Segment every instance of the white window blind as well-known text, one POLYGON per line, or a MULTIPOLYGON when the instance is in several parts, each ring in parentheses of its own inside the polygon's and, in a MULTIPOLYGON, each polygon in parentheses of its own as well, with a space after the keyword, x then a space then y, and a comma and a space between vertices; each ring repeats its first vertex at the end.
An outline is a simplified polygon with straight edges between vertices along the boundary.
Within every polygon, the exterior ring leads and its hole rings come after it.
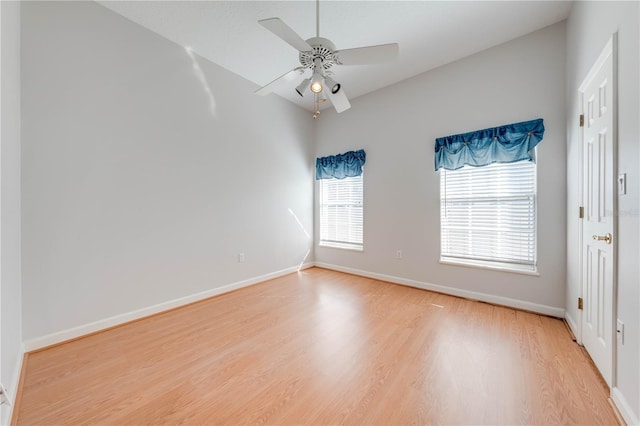
POLYGON ((526 161, 513 163, 496 164, 480 167, 472 167, 466 166, 457 170, 441 170, 441 252, 442 260, 461 261, 463 263, 492 265, 534 271, 536 263, 536 164, 526 161))
POLYGON ((363 175, 341 179, 323 179, 319 181, 320 191, 319 195, 320 205, 320 245, 359 250, 363 250, 363 175))

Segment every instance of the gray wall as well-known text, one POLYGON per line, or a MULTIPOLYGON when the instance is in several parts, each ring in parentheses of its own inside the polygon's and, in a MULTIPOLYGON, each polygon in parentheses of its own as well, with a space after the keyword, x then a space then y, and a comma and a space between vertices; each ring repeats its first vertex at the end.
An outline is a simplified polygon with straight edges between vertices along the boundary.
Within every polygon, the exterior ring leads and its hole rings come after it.
POLYGON ((577 119, 581 111, 578 99, 578 89, 614 31, 618 33, 618 173, 627 173, 627 194, 618 198, 618 292, 617 296, 618 316, 625 324, 625 343, 617 347, 617 374, 614 379, 613 397, 623 413, 634 417, 627 417, 627 422, 636 423, 640 422, 640 317, 638 307, 640 303, 639 281, 640 225, 640 151, 638 145, 640 140, 639 55, 640 42, 638 28, 640 20, 638 2, 576 2, 567 23, 567 151, 567 179, 569 192, 567 215, 568 232, 567 245, 567 318, 576 328, 581 318, 575 301, 581 294, 580 272, 579 221, 576 214, 580 199, 579 170, 579 131, 577 119))
POLYGON ((628 195, 621 199, 618 308, 627 329, 625 345, 618 349, 617 397, 636 420, 640 411, 640 332, 638 310, 640 180, 638 142, 638 3, 576 2, 565 29, 563 22, 352 101, 353 109, 339 115, 327 109, 315 124, 308 113, 274 96, 259 98, 251 95, 254 85, 93 3, 23 3, 21 42, 17 34, 17 9, 2 1, 2 288, 2 381, 11 380, 20 350, 20 327, 28 340, 298 265, 312 247, 291 211, 308 231, 313 228, 313 157, 363 148, 368 152, 365 174, 365 251, 360 253, 317 247, 314 260, 326 264, 441 286, 451 291, 467 291, 560 310, 576 317, 576 234, 576 144, 577 88, 613 30, 620 32, 619 169, 628 174, 628 195), (433 171, 433 142, 436 137, 539 117, 544 118, 547 131, 539 148, 538 277, 439 264, 439 175, 433 171), (22 82, 22 190, 18 181, 20 156, 17 146, 20 78, 22 82), (22 46, 22 68, 5 69, 6 62, 17 64, 19 42, 22 46), (21 216, 23 277, 20 295, 20 221, 21 216), (237 263, 237 253, 246 253, 246 263, 237 263), (403 250, 403 260, 394 259, 397 249, 403 250))
POLYGON ((448 292, 465 291, 488 295, 489 299, 504 298, 525 303, 518 305, 533 309, 551 307, 561 315, 565 305, 565 112, 564 84, 565 30, 563 22, 541 30, 354 100, 352 109, 341 114, 323 113, 323 124, 317 128, 317 155, 326 155, 364 147, 368 155, 364 175, 364 251, 360 253, 316 246, 316 261, 445 287, 448 292), (538 149, 538 277, 482 269, 440 264, 440 208, 439 173, 433 171, 434 158, 434 138, 542 117, 547 131, 538 149), (403 251, 403 260, 394 258, 398 249, 403 251))
MULTIPOLYGON (((0 379, 7 388, 10 396, 14 398, 18 382, 22 357, 21 290, 20 242, 20 86, 20 7, 18 3, 2 1, 0 5, 1 23, 1 72, 0 161, 0 202, 1 206, 0 229, 0 304, 0 322, 1 326, 0 337, 1 368, 0 379)), ((0 418, 0 424, 9 424, 10 407, 2 406, 0 418)))
POLYGON ((312 229, 313 169, 312 161, 313 121, 307 112, 275 96, 261 98, 252 94, 255 85, 92 2, 26 2, 22 4, 22 148, 24 337, 25 341, 299 265, 312 245, 291 211, 307 229, 312 229), (245 252, 246 261, 238 264, 237 255, 245 252))

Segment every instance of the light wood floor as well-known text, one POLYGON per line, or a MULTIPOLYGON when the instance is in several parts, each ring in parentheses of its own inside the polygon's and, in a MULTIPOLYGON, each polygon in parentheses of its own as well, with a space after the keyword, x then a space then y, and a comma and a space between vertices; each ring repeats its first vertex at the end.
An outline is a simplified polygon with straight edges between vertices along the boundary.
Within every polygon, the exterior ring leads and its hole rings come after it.
POLYGON ((461 424, 617 424, 609 403, 605 386, 581 348, 573 342, 561 320, 317 268, 300 272, 28 355, 22 397, 13 421, 25 425, 83 424, 118 425, 149 424, 461 424))

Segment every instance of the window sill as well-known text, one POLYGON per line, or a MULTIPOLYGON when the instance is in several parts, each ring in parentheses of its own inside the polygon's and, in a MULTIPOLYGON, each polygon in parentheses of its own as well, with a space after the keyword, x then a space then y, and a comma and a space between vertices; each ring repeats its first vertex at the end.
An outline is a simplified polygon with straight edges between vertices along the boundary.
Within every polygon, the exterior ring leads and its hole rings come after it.
POLYGON ((359 246, 347 243, 329 242, 320 242, 318 245, 321 247, 337 248, 340 249, 348 250, 352 251, 363 252, 363 246, 359 246))
POLYGON ((540 276, 537 270, 505 263, 492 262, 475 260, 440 257, 440 263, 443 264, 461 266, 475 268, 520 274, 534 276, 540 276))

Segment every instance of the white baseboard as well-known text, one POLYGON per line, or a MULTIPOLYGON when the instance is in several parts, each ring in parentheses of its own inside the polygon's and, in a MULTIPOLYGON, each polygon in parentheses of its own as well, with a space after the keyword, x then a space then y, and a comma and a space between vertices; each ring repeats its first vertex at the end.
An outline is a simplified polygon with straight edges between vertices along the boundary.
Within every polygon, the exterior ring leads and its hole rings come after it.
POLYGON ((460 297, 477 300, 543 314, 559 318, 565 317, 565 309, 499 296, 476 292, 423 282, 382 274, 376 273, 320 262, 315 262, 315 266, 366 277, 398 284, 437 292, 460 297))
POLYGON ((215 296, 286 275, 294 272, 314 266, 312 262, 288 268, 208 290, 194 294, 115 316, 57 332, 29 340, 24 342, 24 352, 30 352, 90 334, 152 315, 199 301, 215 296))
POLYGON ((617 387, 613 387, 611 393, 611 398, 619 412, 628 426, 636 425, 640 425, 640 420, 636 412, 635 414, 624 396, 617 387))
POLYGON ((24 352, 24 346, 22 346, 21 351, 16 360, 13 376, 7 389, 9 398, 13 405, 3 405, 1 413, 0 422, 1 425, 10 425, 16 401, 19 383, 23 366, 24 352))
POLYGON ((571 315, 569 311, 567 310, 565 314, 565 319, 568 325, 576 339, 577 343, 582 344, 581 340, 581 336, 579 336, 577 323, 571 315))

